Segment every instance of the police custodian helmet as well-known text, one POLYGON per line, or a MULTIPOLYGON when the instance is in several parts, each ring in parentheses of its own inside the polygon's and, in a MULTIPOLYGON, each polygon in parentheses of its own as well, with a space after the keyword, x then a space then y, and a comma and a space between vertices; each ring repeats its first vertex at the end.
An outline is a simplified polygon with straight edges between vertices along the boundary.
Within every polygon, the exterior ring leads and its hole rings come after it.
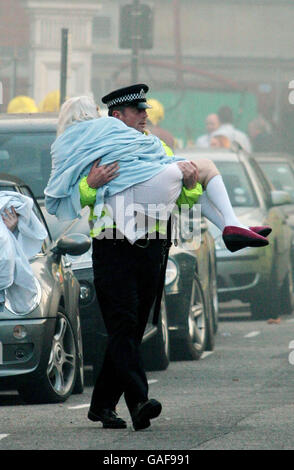
POLYGON ((140 109, 152 108, 147 103, 146 98, 146 94, 150 88, 145 84, 136 84, 115 90, 108 94, 102 97, 102 102, 107 105, 108 108, 112 108, 114 106, 122 106, 120 105, 129 106, 134 106, 140 109))

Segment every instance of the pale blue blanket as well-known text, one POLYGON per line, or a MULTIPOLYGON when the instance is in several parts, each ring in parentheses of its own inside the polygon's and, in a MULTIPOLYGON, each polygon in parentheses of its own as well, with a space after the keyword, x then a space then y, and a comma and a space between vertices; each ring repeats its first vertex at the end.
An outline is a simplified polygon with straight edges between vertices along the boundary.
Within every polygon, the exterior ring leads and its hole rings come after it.
POLYGON ((60 219, 69 220, 78 217, 81 210, 79 188, 80 178, 88 174, 93 162, 99 158, 103 158, 100 164, 110 163, 115 161, 119 161, 119 176, 97 190, 95 214, 100 217, 104 203, 104 197, 112 196, 138 183, 148 180, 163 170, 167 165, 184 159, 175 157, 167 157, 160 141, 156 136, 143 134, 127 126, 120 120, 110 117, 104 117, 77 123, 71 126, 55 140, 51 148, 52 160, 52 170, 50 178, 44 192, 46 208, 49 213, 55 215, 60 219))

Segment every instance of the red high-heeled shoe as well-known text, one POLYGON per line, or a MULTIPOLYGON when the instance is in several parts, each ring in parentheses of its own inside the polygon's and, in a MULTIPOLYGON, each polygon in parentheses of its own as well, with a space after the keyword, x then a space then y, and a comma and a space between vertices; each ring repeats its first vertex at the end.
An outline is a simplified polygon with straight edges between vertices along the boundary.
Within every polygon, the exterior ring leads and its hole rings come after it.
POLYGON ((269 226, 256 226, 252 227, 249 227, 250 230, 264 237, 266 237, 272 232, 272 228, 269 226))
POLYGON ((251 230, 238 227, 234 226, 226 226, 223 232, 222 236, 226 247, 229 251, 234 252, 246 247, 260 247, 268 245, 269 243, 267 239, 251 230))

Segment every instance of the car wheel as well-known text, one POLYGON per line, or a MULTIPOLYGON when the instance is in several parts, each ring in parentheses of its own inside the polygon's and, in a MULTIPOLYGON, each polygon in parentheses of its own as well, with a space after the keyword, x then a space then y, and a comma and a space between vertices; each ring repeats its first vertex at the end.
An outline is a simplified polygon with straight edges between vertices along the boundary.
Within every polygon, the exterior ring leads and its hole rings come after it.
POLYGON ((21 386, 18 390, 22 398, 29 403, 53 403, 65 401, 72 393, 75 383, 78 365, 77 358, 77 351, 73 328, 69 319, 60 307, 56 319, 55 332, 52 339, 52 343, 46 370, 42 372, 38 378, 34 378, 31 382, 21 386))
POLYGON ((167 313, 165 297, 164 292, 163 294, 161 304, 161 309, 158 321, 158 330, 155 336, 150 339, 143 344, 143 357, 144 363, 146 370, 153 371, 160 370, 164 370, 168 368, 170 357, 170 346, 167 313))
POLYGON ((205 301, 205 298, 201 284, 197 274, 195 274, 193 280, 190 304, 189 311, 185 313, 185 321, 184 334, 179 338, 174 338, 171 348, 172 350, 173 359, 178 360, 199 360, 205 348, 208 341, 209 329, 209 307, 205 301))

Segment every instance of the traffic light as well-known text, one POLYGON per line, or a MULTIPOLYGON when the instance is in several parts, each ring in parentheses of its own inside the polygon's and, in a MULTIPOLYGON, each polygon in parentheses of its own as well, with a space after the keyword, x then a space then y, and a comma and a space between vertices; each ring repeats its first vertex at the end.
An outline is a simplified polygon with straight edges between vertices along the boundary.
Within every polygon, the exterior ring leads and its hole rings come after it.
POLYGON ((133 45, 134 37, 137 31, 136 36, 139 44, 138 45, 140 49, 153 49, 153 24, 154 20, 153 11, 150 6, 143 4, 136 5, 128 4, 120 7, 120 22, 119 45, 120 49, 131 49, 133 45))

